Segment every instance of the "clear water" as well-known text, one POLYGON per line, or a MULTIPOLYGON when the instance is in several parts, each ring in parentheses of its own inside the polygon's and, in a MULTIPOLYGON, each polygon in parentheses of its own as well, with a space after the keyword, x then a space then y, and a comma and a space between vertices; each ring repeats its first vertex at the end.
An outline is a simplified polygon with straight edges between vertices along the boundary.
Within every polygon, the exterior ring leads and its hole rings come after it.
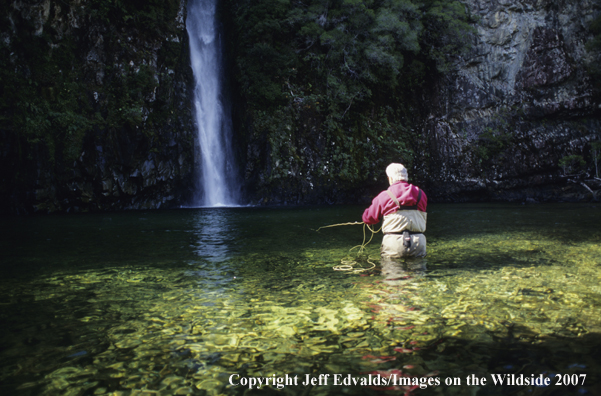
POLYGON ((216 20, 216 0, 188 0, 186 26, 190 41, 191 66, 195 77, 194 106, 200 152, 200 165, 201 185, 194 204, 200 206, 229 206, 238 204, 239 193, 231 141, 232 132, 230 107, 222 82, 222 54, 219 30, 219 25, 216 20))
POLYGON ((358 255, 363 238, 362 226, 343 226, 317 230, 321 226, 358 220, 363 208, 357 206, 290 208, 222 208, 167 211, 1 218, 0 343, 0 395, 197 395, 280 394, 303 395, 349 394, 500 395, 600 395, 601 309, 601 206, 562 204, 528 206, 472 204, 468 205, 430 205, 427 260, 399 265, 379 262, 378 252, 381 233, 358 255), (493 385, 490 374, 552 375, 586 375, 584 385, 544 386, 493 385), (408 386, 333 385, 334 373, 361 380, 369 375, 402 376, 418 382, 438 378, 442 384, 421 389, 408 386), (231 374, 247 377, 299 376, 299 385, 253 389, 229 384, 231 374), (302 385, 307 375, 331 374, 327 384, 302 385), (333 270, 342 263, 373 269, 361 272, 333 270), (487 385, 466 385, 467 375, 488 379, 487 385), (445 378, 458 379, 461 385, 445 386, 445 378))

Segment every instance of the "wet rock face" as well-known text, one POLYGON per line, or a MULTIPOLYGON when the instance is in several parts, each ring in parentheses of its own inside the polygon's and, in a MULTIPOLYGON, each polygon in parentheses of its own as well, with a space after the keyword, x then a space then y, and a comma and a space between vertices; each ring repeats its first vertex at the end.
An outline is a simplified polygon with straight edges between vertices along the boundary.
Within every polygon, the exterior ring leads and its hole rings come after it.
MULTIPOLYGON (((584 45, 591 38, 588 28, 591 21, 600 11, 594 2, 586 0, 567 2, 504 0, 491 1, 469 0, 465 4, 479 19, 471 53, 457 63, 456 73, 439 82, 438 89, 433 94, 431 112, 425 125, 430 158, 424 177, 429 180, 428 187, 433 199, 456 200, 490 199, 532 201, 571 199, 590 199, 590 194, 584 187, 573 189, 559 165, 560 159, 572 155, 581 155, 587 165, 573 170, 579 181, 592 179, 594 166, 590 143, 601 139, 600 106, 599 96, 593 90, 585 65, 591 58, 584 45)), ((594 190, 600 187, 596 181, 589 180, 594 190)))
POLYGON ((530 89, 536 87, 546 86, 563 82, 567 80, 574 70, 569 61, 563 42, 555 30, 542 27, 537 27, 532 34, 532 43, 526 55, 521 69, 516 82, 516 86, 521 89, 530 89))
POLYGON ((12 0, 1 6, 0 49, 6 60, 4 78, 9 78, 16 89, 25 88, 22 95, 15 95, 12 106, 2 102, 0 113, 15 120, 37 117, 35 121, 0 125, 3 148, 0 152, 0 169, 18 168, 17 174, 3 177, 0 183, 2 211, 35 212, 113 210, 169 207, 184 203, 191 194, 194 165, 195 130, 191 112, 191 85, 193 77, 189 64, 189 52, 185 22, 186 0, 167 0, 157 4, 146 2, 106 2, 94 0, 12 0))

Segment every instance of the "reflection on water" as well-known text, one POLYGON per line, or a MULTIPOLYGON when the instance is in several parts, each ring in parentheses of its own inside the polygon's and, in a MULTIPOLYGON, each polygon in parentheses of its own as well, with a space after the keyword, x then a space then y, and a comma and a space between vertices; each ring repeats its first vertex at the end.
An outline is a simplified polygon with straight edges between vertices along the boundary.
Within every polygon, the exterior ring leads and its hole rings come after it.
POLYGON ((407 278, 411 278, 417 276, 421 276, 425 275, 427 268, 427 258, 416 258, 398 259, 387 257, 382 257, 380 261, 380 270, 385 282, 390 283, 407 278))
MULTIPOLYGON (((228 385, 230 375, 261 377, 290 375, 349 374, 357 379, 368 373, 425 381, 429 378, 461 378, 461 385, 420 387, 411 385, 366 386, 322 384, 290 386, 278 391, 288 394, 413 394, 562 395, 599 394, 601 335, 601 228, 601 210, 591 205, 432 205, 429 216, 428 259, 378 262, 375 270, 358 274, 333 270, 363 238, 359 227, 341 227, 315 231, 320 226, 356 220, 363 209, 356 207, 194 209, 164 212, 6 218, 0 221, 0 248, 4 255, 0 285, 0 395, 40 395, 245 394, 245 387, 228 385), (587 376, 585 384, 543 387, 506 385, 466 386, 466 376, 489 377, 494 374, 587 376)), ((379 255, 379 235, 356 260, 361 266, 379 255)), ((269 386, 249 393, 273 393, 277 387, 269 386)))
POLYGON ((211 262, 223 262, 229 258, 230 250, 230 244, 236 239, 238 231, 232 221, 232 217, 236 215, 236 209, 203 209, 195 212, 191 217, 193 232, 196 239, 195 244, 195 252, 199 257, 211 262))

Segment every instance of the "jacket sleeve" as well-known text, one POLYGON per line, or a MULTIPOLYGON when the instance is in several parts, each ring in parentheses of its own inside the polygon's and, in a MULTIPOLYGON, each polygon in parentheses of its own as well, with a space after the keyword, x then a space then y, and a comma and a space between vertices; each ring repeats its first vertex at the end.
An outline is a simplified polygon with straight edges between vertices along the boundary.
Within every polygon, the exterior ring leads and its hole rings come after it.
POLYGON ((364 212, 362 217, 362 221, 367 224, 374 224, 378 223, 381 219, 382 215, 382 209, 383 211, 380 194, 373 199, 371 206, 367 208, 364 212))

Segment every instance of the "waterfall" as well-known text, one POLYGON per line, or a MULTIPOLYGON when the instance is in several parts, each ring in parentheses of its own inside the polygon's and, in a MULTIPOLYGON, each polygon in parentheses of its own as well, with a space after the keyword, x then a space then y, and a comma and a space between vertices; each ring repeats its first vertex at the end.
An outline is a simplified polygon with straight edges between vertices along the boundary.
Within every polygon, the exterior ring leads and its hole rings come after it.
POLYGON ((199 163, 202 189, 197 195, 195 204, 202 206, 234 206, 238 204, 239 186, 237 182, 235 161, 231 145, 232 129, 229 102, 222 88, 222 62, 219 29, 216 19, 216 0, 188 0, 188 8, 186 26, 190 41, 191 63, 195 79, 194 104, 201 158, 199 163))

